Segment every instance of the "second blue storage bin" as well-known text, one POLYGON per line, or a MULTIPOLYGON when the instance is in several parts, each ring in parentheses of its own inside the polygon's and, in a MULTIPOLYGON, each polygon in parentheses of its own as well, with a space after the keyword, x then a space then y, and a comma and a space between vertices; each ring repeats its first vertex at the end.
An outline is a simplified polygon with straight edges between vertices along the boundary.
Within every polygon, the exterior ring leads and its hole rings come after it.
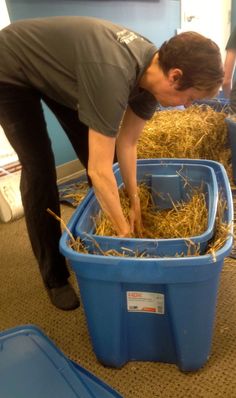
MULTIPOLYGON (((133 255, 138 253, 142 255, 151 256, 181 255, 195 252, 198 247, 202 254, 205 250, 209 241, 213 237, 218 198, 218 187, 216 177, 213 168, 202 164, 197 165, 188 163, 187 158, 182 164, 178 163, 160 163, 158 160, 144 163, 138 162, 137 169, 137 178, 140 184, 142 182, 151 189, 153 201, 158 209, 168 209, 173 208, 173 202, 188 202, 192 195, 193 188, 198 188, 202 187, 208 210, 208 218, 207 229, 201 234, 197 236, 190 236, 183 238, 161 239, 142 239, 122 238, 96 235, 94 221, 100 210, 100 206, 94 194, 90 196, 83 208, 77 208, 77 222, 75 228, 75 237, 79 236, 90 253, 98 254, 102 251, 115 250, 121 253, 123 252, 127 255, 133 255)), ((117 163, 114 167, 114 173, 119 187, 122 187, 122 179, 117 163)))
POLYGON ((33 325, 22 325, 0 333, 0 346, 1 350, 0 359, 0 397, 3 398, 108 398, 122 398, 121 395, 94 375, 76 363, 69 360, 51 340, 37 327, 33 325))

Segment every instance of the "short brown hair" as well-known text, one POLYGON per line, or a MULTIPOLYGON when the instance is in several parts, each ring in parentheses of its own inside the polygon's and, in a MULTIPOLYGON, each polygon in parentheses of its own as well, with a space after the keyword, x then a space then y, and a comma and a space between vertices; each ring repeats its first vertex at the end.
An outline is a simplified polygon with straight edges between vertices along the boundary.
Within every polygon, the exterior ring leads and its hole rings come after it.
POLYGON ((223 81, 224 74, 222 61, 219 48, 216 43, 200 34, 192 31, 181 33, 171 38, 170 40, 163 43, 158 52, 159 60, 158 58, 159 64, 166 75, 171 68, 179 68, 184 73, 178 82, 178 89, 181 91, 191 88, 195 88, 200 90, 213 91, 220 87, 223 81))

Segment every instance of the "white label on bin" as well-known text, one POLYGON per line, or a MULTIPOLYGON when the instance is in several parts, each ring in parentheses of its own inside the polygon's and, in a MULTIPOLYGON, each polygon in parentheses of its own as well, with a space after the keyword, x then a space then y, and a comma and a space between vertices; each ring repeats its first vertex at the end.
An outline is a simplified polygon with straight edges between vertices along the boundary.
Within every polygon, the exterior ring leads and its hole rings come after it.
POLYGON ((164 314, 164 295, 160 293, 147 292, 131 291, 127 291, 127 310, 130 312, 141 312, 159 314, 164 314))

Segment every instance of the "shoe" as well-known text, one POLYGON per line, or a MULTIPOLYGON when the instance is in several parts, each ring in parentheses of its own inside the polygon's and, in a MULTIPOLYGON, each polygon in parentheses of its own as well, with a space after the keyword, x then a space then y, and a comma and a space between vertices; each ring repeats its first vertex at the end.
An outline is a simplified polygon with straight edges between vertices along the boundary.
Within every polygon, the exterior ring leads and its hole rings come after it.
POLYGON ((66 284, 60 287, 53 288, 49 288, 47 289, 49 297, 53 305, 58 308, 66 311, 73 310, 79 307, 80 303, 80 302, 72 286, 68 283, 66 283, 66 284))

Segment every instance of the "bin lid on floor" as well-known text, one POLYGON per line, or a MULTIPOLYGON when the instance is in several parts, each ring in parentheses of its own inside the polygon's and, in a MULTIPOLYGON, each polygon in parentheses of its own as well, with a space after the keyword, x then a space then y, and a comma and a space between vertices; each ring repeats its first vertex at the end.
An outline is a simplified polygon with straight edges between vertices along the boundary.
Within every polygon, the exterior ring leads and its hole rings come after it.
POLYGON ((95 376, 80 366, 69 360, 57 347, 38 327, 31 325, 20 326, 0 333, 0 397, 9 398, 24 398, 28 397, 33 398, 49 398, 53 397, 62 398, 123 398, 118 393, 95 376))

